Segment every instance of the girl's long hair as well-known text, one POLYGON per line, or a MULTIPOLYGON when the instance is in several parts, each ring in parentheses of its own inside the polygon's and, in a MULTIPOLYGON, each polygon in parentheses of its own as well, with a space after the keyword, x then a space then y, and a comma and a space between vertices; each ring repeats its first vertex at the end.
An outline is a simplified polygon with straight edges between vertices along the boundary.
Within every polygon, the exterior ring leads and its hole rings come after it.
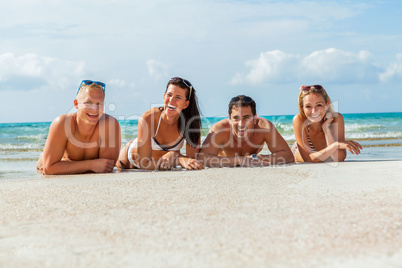
POLYGON ((197 97, 195 88, 186 80, 186 84, 182 78, 175 77, 170 80, 167 85, 165 93, 167 92, 169 85, 174 85, 186 90, 186 99, 189 100, 189 105, 186 109, 182 110, 179 121, 179 130, 183 135, 186 140, 193 148, 198 148, 201 135, 201 121, 200 110, 197 97), (191 90, 189 86, 193 87, 191 90))

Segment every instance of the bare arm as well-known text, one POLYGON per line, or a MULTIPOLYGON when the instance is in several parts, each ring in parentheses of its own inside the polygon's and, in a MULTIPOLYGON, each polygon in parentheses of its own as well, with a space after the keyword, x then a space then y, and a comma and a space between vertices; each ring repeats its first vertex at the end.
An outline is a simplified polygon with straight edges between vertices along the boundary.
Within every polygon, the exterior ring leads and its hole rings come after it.
POLYGON ((308 122, 307 119, 303 119, 298 113, 293 119, 293 123, 296 141, 298 146, 298 150, 304 162, 322 162, 326 160, 337 148, 335 148, 336 144, 330 146, 330 148, 326 148, 317 152, 312 152, 311 148, 309 147, 308 142, 307 135, 305 130, 307 127, 308 122))
POLYGON ((186 169, 195 170, 203 169, 203 166, 201 162, 196 159, 197 156, 200 150, 200 140, 199 138, 198 145, 196 148, 192 146, 188 143, 186 143, 186 156, 179 154, 177 158, 175 160, 176 164, 174 165, 180 165, 186 169))
POLYGON ((153 121, 155 114, 154 115, 151 109, 141 116, 138 122, 138 156, 137 160, 141 169, 152 170, 159 169, 160 162, 159 160, 157 164, 154 160, 152 156, 152 150, 151 137, 152 139, 151 129, 154 123, 153 121))
POLYGON ((230 167, 239 166, 250 162, 250 158, 248 157, 234 156, 236 157, 224 157, 218 156, 221 146, 229 142, 229 138, 228 134, 230 130, 226 127, 223 120, 215 124, 211 129, 203 143, 200 153, 198 157, 203 162, 205 166, 212 167, 230 167))
POLYGON ((113 116, 105 115, 104 119, 100 123, 99 127, 100 135, 100 143, 99 158, 110 159, 114 161, 112 165, 115 165, 118 158, 121 146, 121 133, 120 126, 118 122, 113 116))
POLYGON ((294 157, 287 143, 277 130, 275 126, 269 121, 265 119, 260 119, 259 125, 261 129, 265 132, 265 141, 271 153, 270 155, 261 155, 263 161, 272 164, 284 164, 294 162, 294 157))
POLYGON ((326 140, 328 147, 327 147, 330 152, 332 152, 331 157, 334 161, 339 162, 343 162, 347 155, 346 150, 348 150, 353 154, 360 154, 360 150, 364 148, 358 143, 353 141, 345 141, 344 118, 339 112, 336 117, 332 119, 332 116, 326 117, 326 121, 323 124, 323 130, 325 134, 326 140), (334 129, 331 132, 330 126, 334 129), (333 146, 335 148, 329 148, 333 146))
POLYGON ((68 139, 66 135, 65 127, 71 127, 71 120, 73 120, 72 115, 65 115, 57 118, 51 124, 48 137, 45 146, 43 154, 43 174, 46 175, 69 174, 74 174, 83 173, 88 171, 101 172, 111 172, 113 169, 113 164, 111 160, 107 159, 99 159, 76 161, 63 161, 62 159, 67 145, 68 139))
POLYGON ((294 116, 293 122, 298 149, 302 157, 305 162, 323 162, 330 158, 334 161, 343 161, 346 157, 346 148, 353 153, 359 154, 361 147, 358 143, 351 141, 345 141, 344 132, 344 122, 343 117, 340 113, 336 118, 330 118, 326 120, 323 124, 323 129, 325 136, 327 147, 317 152, 312 152, 308 145, 307 135, 303 135, 303 128, 305 128, 305 121, 298 115, 294 116), (330 125, 333 129, 331 130, 330 125))
POLYGON ((305 136, 304 131, 305 126, 307 123, 306 119, 303 119, 298 113, 293 119, 293 124, 294 132, 298 150, 300 154, 300 155, 304 162, 313 162, 313 161, 310 156, 311 152, 311 150, 309 150, 308 146, 304 146, 305 144, 309 144, 307 142, 306 134, 305 136))
POLYGON ((342 163, 346 157, 346 151, 339 148, 339 142, 345 142, 344 127, 344 120, 342 115, 340 113, 336 118, 332 118, 332 115, 328 114, 325 119, 324 123, 322 125, 323 133, 324 131, 327 146, 322 154, 328 158, 328 154, 332 159, 333 161, 337 162, 341 161, 342 163), (331 125, 333 129, 331 132, 331 125))

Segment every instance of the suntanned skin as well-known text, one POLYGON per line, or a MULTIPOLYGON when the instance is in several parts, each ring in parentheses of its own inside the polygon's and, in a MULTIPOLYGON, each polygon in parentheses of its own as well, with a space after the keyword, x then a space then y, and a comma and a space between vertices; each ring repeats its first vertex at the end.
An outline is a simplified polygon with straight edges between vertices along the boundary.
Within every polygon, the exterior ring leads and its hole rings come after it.
POLYGON ((234 107, 228 119, 221 120, 212 127, 203 144, 199 156, 204 162, 204 165, 212 167, 237 166, 264 166, 272 164, 283 164, 293 162, 294 158, 292 153, 287 143, 279 133, 273 124, 268 120, 253 115, 250 105, 243 107, 234 107), (258 159, 253 159, 249 156, 253 154, 258 154, 262 149, 266 142, 269 149, 272 154, 266 155, 258 155, 258 159))
POLYGON ((336 113, 333 115, 327 111, 330 103, 326 103, 322 96, 319 94, 311 93, 303 98, 303 111, 307 118, 303 118, 299 113, 293 119, 293 124, 295 132, 295 136, 298 148, 295 152, 295 158, 297 162, 325 162, 329 161, 342 162, 346 159, 346 150, 358 155, 363 148, 359 143, 352 141, 345 141, 344 119, 340 113, 336 113), (313 152, 310 147, 307 139, 308 135, 316 151, 317 152, 313 152), (309 134, 308 131, 308 124, 309 126, 309 134))
MULTIPOLYGON (((168 170, 178 165, 190 170, 198 170, 203 168, 202 163, 194 158, 199 151, 199 146, 193 147, 187 143, 186 146, 186 155, 180 154, 180 151, 171 151, 167 152, 160 150, 152 150, 151 140, 155 133, 160 117, 161 121, 157 135, 155 137, 160 144, 169 145, 175 145, 181 138, 178 125, 181 111, 189 106, 189 102, 186 98, 186 89, 170 84, 163 98, 164 104, 163 109, 153 108, 145 112, 141 117, 138 124, 138 148, 134 148, 132 152, 132 157, 142 169, 153 170, 168 170)), ((135 168, 129 161, 127 157, 127 150, 132 141, 130 141, 121 151, 116 167, 124 169, 135 168)))
POLYGON ((80 99, 73 100, 78 112, 59 116, 52 122, 43 153, 40 157, 37 164, 37 169, 45 175, 68 174, 73 174, 89 172, 103 173, 112 172, 118 157, 121 145, 120 136, 120 127, 118 121, 113 117, 103 113, 104 93, 102 88, 90 87, 80 94, 80 99))

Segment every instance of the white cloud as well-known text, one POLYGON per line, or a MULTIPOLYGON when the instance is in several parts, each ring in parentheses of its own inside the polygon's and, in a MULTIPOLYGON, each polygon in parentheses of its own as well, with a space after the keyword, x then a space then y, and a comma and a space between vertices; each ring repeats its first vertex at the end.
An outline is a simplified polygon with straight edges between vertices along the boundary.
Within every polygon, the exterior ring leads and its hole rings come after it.
POLYGON ((159 80, 164 78, 168 76, 169 72, 169 68, 168 65, 162 62, 152 59, 151 59, 146 62, 148 73, 150 77, 156 80, 159 80))
POLYGON ((286 53, 278 50, 261 53, 259 58, 255 60, 249 60, 244 64, 251 69, 245 74, 237 73, 231 80, 232 84, 246 84, 255 85, 274 82, 277 83, 284 83, 300 81, 323 81, 337 83, 366 83, 379 81, 380 68, 376 65, 370 53, 366 51, 360 51, 357 53, 331 48, 323 50, 315 51, 304 57, 298 55, 286 53))
POLYGON ((85 63, 81 62, 62 61, 55 58, 39 56, 38 54, 29 53, 22 56, 15 56, 11 53, 5 53, 0 55, 0 89, 7 90, 7 89, 18 90, 30 90, 48 86, 50 86, 55 89, 60 88, 65 88, 73 82, 80 80, 83 75, 85 63))
POLYGON ((366 51, 360 51, 357 53, 331 48, 324 50, 316 51, 305 57, 302 61, 303 76, 308 79, 319 79, 329 81, 336 83, 366 83, 378 81, 378 75, 380 71, 380 68, 376 66, 370 53, 366 51))
POLYGON ((290 76, 285 76, 286 73, 296 73, 297 69, 296 65, 299 63, 299 56, 295 55, 287 54, 279 50, 269 51, 270 52, 261 53, 259 58, 255 60, 246 61, 245 65, 251 68, 250 72, 248 74, 244 75, 238 73, 232 80, 232 84, 250 84, 252 85, 261 84, 265 82, 285 82, 294 79, 290 76), (281 80, 285 78, 285 81, 281 80))
POLYGON ((394 79, 398 79, 396 78, 402 79, 402 53, 398 53, 396 56, 396 61, 389 66, 385 72, 380 75, 381 82, 382 81, 388 81, 394 79))
MULTIPOLYGON (((282 82, 312 83, 323 77, 337 81, 363 81, 361 87, 367 88, 366 77, 377 79, 371 57, 359 52, 363 48, 371 52, 385 66, 384 59, 401 51, 398 45, 401 38, 397 27, 400 17, 384 10, 397 8, 382 1, 322 1, 314 0, 276 1, 198 0, 191 1, 161 0, 144 1, 110 0, 63 1, 59 0, 21 0, 17 1, 2 1, 0 23, 0 57, 0 89, 3 95, 9 96, 6 101, 20 103, 22 98, 28 103, 42 101, 42 109, 31 109, 28 120, 43 120, 38 111, 48 108, 47 103, 53 103, 58 109, 64 106, 62 100, 73 96, 81 79, 93 79, 106 82, 108 90, 107 99, 115 104, 120 115, 140 114, 149 108, 149 104, 159 100, 159 92, 164 86, 171 74, 185 76, 198 86, 201 103, 209 103, 211 98, 218 104, 207 108, 206 113, 220 114, 228 96, 237 90, 264 92, 267 88, 263 83, 272 83, 285 90, 288 85, 282 82), (373 10, 381 11, 376 18, 388 17, 375 27, 366 27, 373 22, 373 10), (36 90, 30 92, 4 91, 8 89, 40 89, 48 94, 34 94, 36 90), (233 79, 233 84, 253 84, 253 87, 229 87, 227 81, 239 72, 233 79), (332 54, 322 48, 340 47, 347 51, 335 50, 332 54), (312 61, 320 61, 322 65, 304 66, 312 61), (7 58, 3 53, 13 53, 7 58), (328 65, 337 66, 327 70, 328 65), (355 61, 355 66, 346 60, 355 61), (70 87, 71 91, 61 89, 70 87)), ((395 79, 398 67, 390 68, 388 76, 395 79)), ((25 111, 22 116, 28 116, 25 111)))

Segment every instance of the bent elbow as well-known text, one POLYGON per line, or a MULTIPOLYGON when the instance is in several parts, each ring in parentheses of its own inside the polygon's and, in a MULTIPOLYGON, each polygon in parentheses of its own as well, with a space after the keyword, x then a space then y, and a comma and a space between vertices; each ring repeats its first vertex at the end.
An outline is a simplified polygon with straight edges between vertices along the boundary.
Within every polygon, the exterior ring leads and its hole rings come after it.
POLYGON ((45 162, 43 166, 43 175, 59 175, 66 174, 58 168, 57 163, 52 164, 48 163, 45 162))
POLYGON ((295 162, 295 158, 293 154, 294 153, 289 153, 291 154, 288 154, 287 160, 286 158, 287 163, 294 163, 295 162))
POLYGON ((345 160, 347 155, 346 150, 339 150, 338 153, 338 161, 340 162, 344 162, 345 160))
POLYGON ((151 158, 152 159, 147 159, 146 158, 138 160, 138 164, 140 168, 140 169, 147 170, 154 170, 158 169, 158 164, 156 164, 154 160, 151 158))
POLYGON ((344 156, 339 156, 337 160, 337 162, 344 162, 346 158, 346 155, 342 155, 344 156))
POLYGON ((311 161, 306 161, 309 162, 317 163, 324 162, 322 160, 316 157, 315 158, 313 154, 310 154, 310 157, 311 161))
POLYGON ((56 175, 56 173, 54 169, 55 168, 51 168, 53 167, 49 165, 44 165, 43 168, 43 175, 56 175))
POLYGON ((203 161, 205 157, 205 154, 200 151, 201 152, 196 153, 194 157, 196 160, 203 161))

